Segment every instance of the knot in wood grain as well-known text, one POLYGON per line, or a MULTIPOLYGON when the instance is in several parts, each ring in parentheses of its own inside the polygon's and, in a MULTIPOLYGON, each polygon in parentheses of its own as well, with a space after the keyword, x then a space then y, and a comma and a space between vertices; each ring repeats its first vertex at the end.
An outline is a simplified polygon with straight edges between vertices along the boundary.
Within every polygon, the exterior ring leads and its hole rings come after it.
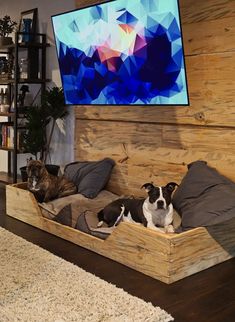
POLYGON ((194 116, 196 120, 201 121, 205 121, 205 114, 203 112, 199 112, 194 115, 194 116))

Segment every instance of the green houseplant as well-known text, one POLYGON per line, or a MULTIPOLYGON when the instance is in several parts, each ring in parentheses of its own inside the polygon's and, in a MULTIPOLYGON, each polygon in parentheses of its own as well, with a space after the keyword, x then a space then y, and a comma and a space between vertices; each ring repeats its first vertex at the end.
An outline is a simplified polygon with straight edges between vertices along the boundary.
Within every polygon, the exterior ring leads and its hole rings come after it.
POLYGON ((0 46, 8 45, 12 43, 12 38, 8 36, 15 30, 17 24, 15 21, 11 20, 10 16, 6 15, 2 18, 0 18, 0 46))
MULTIPOLYGON (((62 88, 58 87, 55 87, 46 89, 42 96, 42 104, 28 107, 25 114, 26 124, 25 123, 26 130, 23 141, 23 147, 25 151, 32 154, 36 159, 40 159, 45 165, 48 160, 50 153, 50 148, 51 142, 55 128, 56 122, 59 119, 63 119, 68 113, 66 107, 64 103, 64 96, 62 88)), ((58 173, 59 166, 54 167, 54 165, 47 165, 47 169, 54 174, 58 173)))
POLYGON ((45 145, 44 152, 42 158, 42 159, 45 164, 47 160, 50 152, 50 148, 51 142, 55 128, 56 122, 58 119, 62 119, 67 116, 68 112, 65 105, 64 98, 63 89, 59 87, 48 88, 43 94, 42 97, 42 107, 45 113, 47 113, 46 123, 46 127, 50 123, 51 127, 48 134, 45 139, 45 145))
POLYGON ((26 125, 25 123, 26 130, 23 141, 23 147, 25 151, 30 153, 34 156, 36 160, 39 159, 43 159, 46 142, 46 127, 49 122, 47 112, 42 106, 37 105, 35 106, 31 106, 27 108, 27 112, 25 113, 26 125))

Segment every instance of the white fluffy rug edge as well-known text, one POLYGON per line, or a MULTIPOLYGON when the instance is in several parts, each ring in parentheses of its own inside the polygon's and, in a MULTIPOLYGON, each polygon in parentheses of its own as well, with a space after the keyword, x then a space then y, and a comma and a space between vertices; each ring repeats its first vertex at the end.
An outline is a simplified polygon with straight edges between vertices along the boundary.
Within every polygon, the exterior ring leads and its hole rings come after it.
POLYGON ((0 315, 1 322, 12 322, 16 321, 29 322, 71 322, 75 321, 96 322, 140 322, 144 321, 151 322, 166 322, 175 320, 168 313, 158 307, 154 307, 151 303, 147 303, 140 299, 129 294, 123 290, 101 279, 33 244, 0 227, 0 315))

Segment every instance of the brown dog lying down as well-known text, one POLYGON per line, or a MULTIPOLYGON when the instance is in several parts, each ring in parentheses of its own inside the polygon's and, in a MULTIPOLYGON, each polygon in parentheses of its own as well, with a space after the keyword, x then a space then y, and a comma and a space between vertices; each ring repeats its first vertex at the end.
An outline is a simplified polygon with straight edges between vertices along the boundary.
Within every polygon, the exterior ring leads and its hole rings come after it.
POLYGON ((32 160, 27 163, 28 185, 28 190, 31 191, 39 202, 47 202, 53 199, 62 197, 73 194, 77 192, 77 188, 74 183, 69 181, 63 176, 58 177, 53 175, 49 174, 44 165, 41 161, 36 160, 32 160))

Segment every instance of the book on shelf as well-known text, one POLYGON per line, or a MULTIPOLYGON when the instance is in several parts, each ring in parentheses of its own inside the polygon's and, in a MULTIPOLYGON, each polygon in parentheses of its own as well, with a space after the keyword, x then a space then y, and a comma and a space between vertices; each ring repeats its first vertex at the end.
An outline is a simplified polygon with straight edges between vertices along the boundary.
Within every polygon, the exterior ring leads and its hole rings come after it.
POLYGON ((13 123, 11 122, 1 122, 0 124, 1 136, 1 140, 0 142, 2 147, 7 147, 8 135, 8 128, 9 126, 13 126, 13 123))
MULTIPOLYGON (((0 124, 0 146, 4 148, 10 148, 8 149, 14 148, 14 133, 15 135, 13 124, 10 122, 3 122, 1 123, 0 124)), ((18 128, 17 135, 17 149, 22 150, 23 146, 23 139, 25 131, 26 131, 25 128, 18 128)))

